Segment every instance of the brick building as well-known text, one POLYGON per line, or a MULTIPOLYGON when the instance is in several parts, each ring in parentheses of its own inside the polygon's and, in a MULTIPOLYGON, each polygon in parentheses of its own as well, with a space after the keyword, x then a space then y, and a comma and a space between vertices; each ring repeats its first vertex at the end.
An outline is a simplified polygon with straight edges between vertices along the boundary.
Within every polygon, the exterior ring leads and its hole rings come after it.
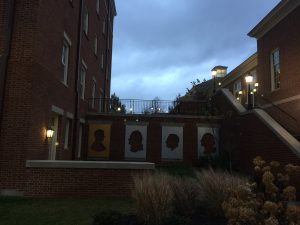
POLYGON ((256 92, 258 88, 254 86, 257 86, 257 53, 255 53, 252 55, 243 62, 224 77, 221 81, 221 87, 224 88, 228 88, 230 91, 234 96, 237 101, 246 106, 248 103, 248 93, 247 84, 244 78, 248 75, 252 75, 253 77, 253 81, 251 85, 251 89, 255 91, 253 92, 252 90, 251 97, 252 97, 251 102, 253 105, 256 104, 256 97, 257 93, 256 92))
POLYGON ((287 1, 282 1, 251 30, 248 35, 257 39, 257 70, 259 87, 258 90, 258 99, 260 107, 264 109, 277 121, 293 135, 299 139, 300 133, 300 69, 299 65, 300 59, 300 35, 299 31, 300 21, 300 1, 285 0, 287 1))
MULTIPOLYGON (((24 179, 25 159, 57 159, 72 160, 81 158, 82 154, 81 149, 84 123, 89 99, 109 97, 110 93, 113 27, 116 10, 114 0, 13 0, 0 2, 0 116, 0 171, 1 186, 8 187, 15 187, 23 183, 15 181, 24 179), (46 131, 49 127, 54 130, 54 135, 49 142, 46 137, 46 131)), ((104 105, 92 101, 92 106, 104 110, 104 105)))

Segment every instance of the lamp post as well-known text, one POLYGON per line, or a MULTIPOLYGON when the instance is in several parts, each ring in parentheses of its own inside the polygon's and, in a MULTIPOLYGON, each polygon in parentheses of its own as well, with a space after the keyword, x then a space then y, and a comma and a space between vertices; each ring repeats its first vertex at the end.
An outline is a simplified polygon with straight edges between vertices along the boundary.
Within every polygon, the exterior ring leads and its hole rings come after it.
POLYGON ((253 81, 253 76, 251 75, 247 75, 245 78, 246 82, 248 85, 248 108, 247 106, 248 110, 252 109, 251 89, 250 85, 253 81))
POLYGON ((213 77, 213 93, 217 92, 216 91, 216 77, 217 71, 216 70, 212 70, 211 73, 213 77))

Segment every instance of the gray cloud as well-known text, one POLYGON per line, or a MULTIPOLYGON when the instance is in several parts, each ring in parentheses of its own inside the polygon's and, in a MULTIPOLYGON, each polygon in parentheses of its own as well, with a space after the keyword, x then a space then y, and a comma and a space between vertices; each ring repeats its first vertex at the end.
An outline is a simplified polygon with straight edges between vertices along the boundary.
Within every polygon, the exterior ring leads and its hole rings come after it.
POLYGON ((117 93, 120 98, 142 98, 149 99, 159 96, 163 99, 172 99, 180 92, 184 94, 185 88, 190 86, 190 81, 203 78, 210 79, 210 69, 219 64, 227 66, 231 70, 256 51, 256 41, 246 35, 280 0, 253 0, 249 1, 231 0, 116 0, 118 15, 115 20, 113 58, 112 85, 112 91, 117 93))

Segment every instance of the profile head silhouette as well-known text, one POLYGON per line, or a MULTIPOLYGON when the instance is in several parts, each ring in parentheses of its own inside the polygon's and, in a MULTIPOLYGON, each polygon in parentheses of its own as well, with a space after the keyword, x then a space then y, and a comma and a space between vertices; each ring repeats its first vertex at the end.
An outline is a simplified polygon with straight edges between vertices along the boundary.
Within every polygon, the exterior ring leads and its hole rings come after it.
POLYGON ((130 151, 135 152, 144 150, 143 149, 143 144, 142 142, 143 138, 141 132, 137 130, 133 131, 130 135, 130 136, 128 140, 130 142, 128 142, 130 146, 130 151))
POLYGON ((175 134, 169 134, 166 141, 166 146, 173 151, 174 149, 178 147, 179 139, 179 137, 175 134))
POLYGON ((201 140, 201 144, 204 148, 204 152, 203 153, 207 155, 210 154, 214 153, 216 152, 215 143, 215 139, 213 135, 214 134, 209 133, 205 133, 202 137, 201 140))
POLYGON ((94 141, 92 145, 91 144, 91 149, 97 151, 104 151, 106 149, 104 145, 103 146, 104 137, 105 139, 104 132, 102 129, 97 129, 94 133, 95 140, 94 141))

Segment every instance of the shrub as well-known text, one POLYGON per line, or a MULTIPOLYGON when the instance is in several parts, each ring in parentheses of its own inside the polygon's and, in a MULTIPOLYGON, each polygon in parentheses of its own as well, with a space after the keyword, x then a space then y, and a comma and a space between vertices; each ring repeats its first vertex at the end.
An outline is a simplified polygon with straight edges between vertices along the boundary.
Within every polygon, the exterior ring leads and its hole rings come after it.
POLYGON ((296 199, 296 191, 295 187, 289 185, 289 175, 300 170, 300 167, 289 164, 286 166, 284 172, 279 171, 280 164, 274 161, 269 164, 260 157, 256 157, 253 161, 255 175, 253 184, 246 184, 238 186, 224 202, 223 207, 226 217, 229 219, 228 224, 240 224, 253 225, 257 224, 274 225, 296 225, 300 224, 300 208, 297 206, 290 203, 296 199))
POLYGON ((248 179, 244 177, 233 175, 225 171, 220 171, 211 169, 207 169, 197 173, 196 175, 198 183, 199 193, 199 200, 202 206, 210 215, 219 216, 225 216, 222 208, 222 204, 226 198, 227 198, 231 191, 235 189, 239 185, 247 183, 248 179))
POLYGON ((134 189, 133 196, 137 203, 138 210, 137 212, 139 217, 145 224, 150 225, 158 225, 162 224, 165 219, 169 218, 172 214, 172 204, 174 196, 170 183, 171 183, 171 176, 161 173, 157 174, 146 173, 141 176, 134 177, 134 189))
POLYGON ((174 194, 173 202, 174 212, 176 215, 180 215, 186 217, 192 215, 197 212, 198 209, 200 205, 198 199, 199 201, 199 191, 196 180, 191 178, 177 178, 179 177, 171 179, 171 184, 172 190, 174 194))

